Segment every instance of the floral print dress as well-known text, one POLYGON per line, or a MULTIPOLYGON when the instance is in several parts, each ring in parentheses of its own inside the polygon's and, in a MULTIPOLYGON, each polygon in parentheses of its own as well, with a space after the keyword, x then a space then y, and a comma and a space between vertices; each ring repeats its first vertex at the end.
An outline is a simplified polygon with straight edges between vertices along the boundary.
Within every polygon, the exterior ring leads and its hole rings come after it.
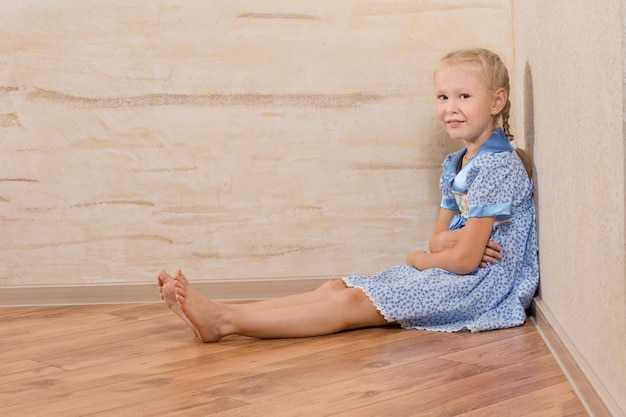
POLYGON ((495 222, 490 238, 502 247, 502 259, 484 268, 480 267, 468 275, 459 275, 437 268, 420 271, 408 265, 395 266, 372 276, 355 275, 342 278, 347 286, 362 289, 382 315, 390 322, 397 322, 406 328, 442 331, 480 331, 517 326, 524 323, 527 309, 530 305, 538 284, 539 276, 535 210, 532 196, 533 186, 519 158, 501 129, 497 129, 481 148, 479 152, 463 169, 459 170, 465 148, 447 156, 443 163, 440 184, 442 195, 441 207, 459 212, 451 221, 450 230, 463 228, 468 218, 495 216, 495 222))

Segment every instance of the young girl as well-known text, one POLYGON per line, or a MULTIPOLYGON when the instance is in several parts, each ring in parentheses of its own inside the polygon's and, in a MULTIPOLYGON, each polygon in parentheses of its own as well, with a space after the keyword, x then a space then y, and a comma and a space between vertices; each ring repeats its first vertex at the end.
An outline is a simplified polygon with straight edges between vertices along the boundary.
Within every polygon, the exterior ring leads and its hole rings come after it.
POLYGON ((172 276, 161 270, 158 279, 161 295, 167 306, 188 323, 203 342, 215 342, 228 335, 241 335, 262 338, 284 338, 322 335, 352 329, 397 323, 406 328, 446 331, 480 331, 522 325, 538 283, 538 259, 530 161, 525 153, 516 147, 509 130, 509 82, 507 69, 496 54, 482 49, 455 51, 444 57, 436 67, 434 73, 437 118, 452 139, 464 145, 462 149, 449 155, 443 162, 440 186, 443 195, 440 210, 430 242, 430 253, 419 251, 408 254, 405 265, 396 266, 372 276, 350 276, 331 280, 312 292, 248 304, 223 304, 210 301, 193 288, 179 270, 172 276))

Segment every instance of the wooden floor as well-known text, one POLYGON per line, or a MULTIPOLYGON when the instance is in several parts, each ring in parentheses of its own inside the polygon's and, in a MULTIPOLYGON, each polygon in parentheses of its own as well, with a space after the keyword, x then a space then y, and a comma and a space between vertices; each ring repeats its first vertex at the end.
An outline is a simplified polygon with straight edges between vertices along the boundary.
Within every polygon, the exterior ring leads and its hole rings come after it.
POLYGON ((0 308, 0 416, 273 416, 394 416, 588 416, 581 403, 531 322, 518 328, 473 334, 451 334, 389 328, 368 329, 309 339, 265 340, 229 338, 215 344, 203 344, 162 304, 52 307, 0 308))

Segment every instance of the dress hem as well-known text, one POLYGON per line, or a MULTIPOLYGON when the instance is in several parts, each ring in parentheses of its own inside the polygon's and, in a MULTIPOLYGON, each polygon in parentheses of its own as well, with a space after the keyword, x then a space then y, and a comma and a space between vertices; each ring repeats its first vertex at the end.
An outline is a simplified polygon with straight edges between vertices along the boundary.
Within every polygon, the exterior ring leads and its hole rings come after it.
POLYGON ((521 323, 510 323, 512 324, 493 327, 480 328, 473 324, 463 324, 457 327, 443 328, 444 325, 431 327, 427 326, 411 325, 404 320, 393 319, 386 313, 384 308, 381 304, 374 300, 367 290, 355 284, 348 281, 348 277, 343 277, 342 280, 347 287, 360 289, 368 298, 372 304, 388 323, 397 323, 404 329, 411 330, 409 329, 431 331, 446 333, 475 333, 506 328, 517 327, 523 325, 526 320, 526 316, 521 323))

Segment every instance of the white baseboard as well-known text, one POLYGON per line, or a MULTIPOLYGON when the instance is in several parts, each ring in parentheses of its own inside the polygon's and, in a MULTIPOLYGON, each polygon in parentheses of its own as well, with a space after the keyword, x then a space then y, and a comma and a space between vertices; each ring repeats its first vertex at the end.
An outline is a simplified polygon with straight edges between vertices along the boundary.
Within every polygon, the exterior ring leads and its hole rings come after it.
MULTIPOLYGON (((140 283, 82 284, 70 285, 26 286, 16 286, 0 287, 0 306, 38 306, 61 305, 108 304, 143 303, 161 302, 157 282, 142 282, 140 283)), ((302 279, 266 279, 193 282, 194 288, 213 300, 222 301, 236 301, 253 300, 273 298, 313 290, 329 278, 304 278, 302 279)))
POLYGON ((540 334, 571 384, 590 416, 595 417, 626 417, 610 394, 606 390, 596 376, 593 370, 580 354, 543 301, 537 296, 533 304, 533 320, 540 334))

